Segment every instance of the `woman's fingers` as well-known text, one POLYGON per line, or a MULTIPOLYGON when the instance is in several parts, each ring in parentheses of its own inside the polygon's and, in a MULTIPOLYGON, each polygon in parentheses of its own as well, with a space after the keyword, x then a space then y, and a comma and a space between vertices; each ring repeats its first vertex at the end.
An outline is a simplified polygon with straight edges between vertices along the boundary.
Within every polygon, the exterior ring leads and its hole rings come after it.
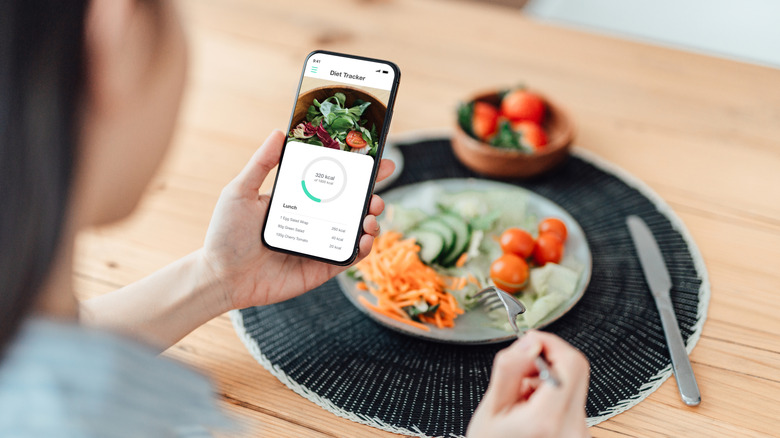
POLYGON ((235 179, 234 182, 238 184, 240 190, 253 193, 255 195, 268 174, 279 162, 285 137, 283 132, 279 130, 274 130, 260 147, 253 155, 247 164, 235 179))
POLYGON ((532 397, 541 399, 541 404, 553 403, 562 396, 568 398, 575 398, 587 391, 589 370, 589 364, 587 358, 579 351, 562 339, 552 334, 535 331, 530 331, 524 336, 532 336, 542 344, 542 352, 561 382, 561 387, 555 387, 543 382, 537 390, 533 393, 532 397))
POLYGON ((383 212, 385 205, 383 200, 377 195, 372 195, 371 201, 370 201, 368 214, 363 221, 363 232, 364 232, 359 241, 359 248, 357 261, 361 260, 369 254, 373 245, 374 237, 378 236, 380 231, 380 227, 376 217, 383 212))
POLYGON ((521 386, 520 393, 519 397, 520 401, 526 401, 533 393, 539 386, 542 382, 539 377, 530 377, 523 379, 521 386))
POLYGON ((363 229, 365 233, 371 235, 375 237, 379 234, 380 228, 379 223, 374 215, 369 214, 364 218, 363 223, 363 229))
POLYGON ((390 160, 386 159, 381 159, 379 167, 377 173, 376 181, 378 182, 383 180, 390 176, 394 171, 396 167, 394 162, 390 160))
POLYGON ((360 237, 359 244, 359 249, 357 258, 356 263, 366 257, 370 252, 372 248, 374 240, 374 236, 370 234, 364 234, 360 237))
POLYGON ((368 214, 376 216, 380 215, 383 211, 385 207, 384 201, 377 195, 372 195, 372 197, 369 206, 368 214))
POLYGON ((530 330, 519 340, 496 356, 489 386, 470 423, 467 433, 469 437, 552 436, 559 437, 589 437, 585 419, 585 406, 588 382, 588 360, 576 349, 555 335, 530 330), (544 355, 561 382, 559 387, 539 379, 534 361, 540 354, 544 355))
POLYGON ((501 351, 496 355, 488 389, 482 402, 488 410, 494 413, 507 409, 521 400, 524 391, 523 382, 528 378, 535 376, 537 372, 534 362, 535 358, 541 353, 542 346, 537 338, 524 336, 509 347, 501 351))
POLYGON ((369 254, 373 245, 374 237, 378 235, 380 231, 380 227, 374 215, 368 214, 363 221, 363 228, 364 234, 360 237, 358 255, 357 261, 361 260, 369 254))
POLYGON ((589 365, 587 358, 581 352, 559 337, 553 334, 536 331, 530 331, 525 335, 537 337, 543 345, 543 351, 546 358, 553 368, 560 368, 559 377, 563 380, 570 376, 570 381, 581 381, 580 377, 586 377, 588 373, 589 365))

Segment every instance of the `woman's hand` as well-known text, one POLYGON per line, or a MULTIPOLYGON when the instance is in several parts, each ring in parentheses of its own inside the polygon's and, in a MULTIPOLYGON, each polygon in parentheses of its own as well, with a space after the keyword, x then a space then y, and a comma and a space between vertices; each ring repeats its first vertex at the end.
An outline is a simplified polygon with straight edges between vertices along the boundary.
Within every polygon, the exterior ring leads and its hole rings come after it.
POLYGON ((489 386, 470 423, 467 433, 468 438, 534 437, 543 438, 574 438, 590 436, 585 421, 585 403, 588 389, 589 365, 584 355, 555 335, 530 330, 519 340, 496 355, 489 386), (557 387, 540 380, 533 360, 543 353, 562 383, 557 387))
MULTIPOLYGON (((278 164, 285 138, 281 131, 273 131, 239 175, 224 188, 218 201, 209 226, 201 255, 219 286, 217 290, 225 294, 228 308, 238 308, 275 303, 297 296, 325 282, 346 268, 267 250, 261 240, 261 230, 270 199, 270 194, 259 194, 259 188, 273 167, 278 164)), ((375 194, 371 199, 368 216, 363 221, 363 234, 360 239, 358 261, 370 252, 374 237, 380 232, 376 217, 384 210, 384 202, 375 194)), ((394 164, 388 160, 382 160, 377 176, 377 181, 383 180, 393 172, 394 164)))

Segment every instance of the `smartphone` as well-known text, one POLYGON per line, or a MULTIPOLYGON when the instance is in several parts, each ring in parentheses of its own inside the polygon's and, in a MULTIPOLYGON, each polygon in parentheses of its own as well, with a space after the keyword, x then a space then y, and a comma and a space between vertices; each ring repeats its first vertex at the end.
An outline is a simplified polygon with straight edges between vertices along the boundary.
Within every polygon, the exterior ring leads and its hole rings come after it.
POLYGON ((400 79, 400 70, 393 62, 326 51, 314 51, 307 56, 301 76, 283 150, 262 232, 262 241, 269 249, 338 265, 349 265, 356 259, 363 220, 367 213, 400 79))

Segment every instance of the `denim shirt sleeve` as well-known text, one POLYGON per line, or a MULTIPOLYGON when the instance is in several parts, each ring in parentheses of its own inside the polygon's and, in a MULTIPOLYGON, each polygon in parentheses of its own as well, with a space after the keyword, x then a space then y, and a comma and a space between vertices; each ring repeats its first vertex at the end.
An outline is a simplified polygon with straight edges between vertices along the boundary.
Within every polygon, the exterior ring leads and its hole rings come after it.
POLYGON ((175 361, 159 357, 145 347, 115 335, 71 324, 32 318, 26 322, 0 363, 0 437, 99 437, 103 438, 146 437, 209 437, 212 430, 231 430, 235 425, 218 408, 210 381, 196 372, 175 361))

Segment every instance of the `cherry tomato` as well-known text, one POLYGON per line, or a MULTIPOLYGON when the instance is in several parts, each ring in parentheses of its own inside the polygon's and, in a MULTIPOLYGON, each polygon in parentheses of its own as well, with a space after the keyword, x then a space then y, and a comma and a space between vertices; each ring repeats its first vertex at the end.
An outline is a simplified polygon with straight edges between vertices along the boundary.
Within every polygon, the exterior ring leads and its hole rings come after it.
POLYGON ((504 116, 515 122, 524 121, 531 121, 541 125, 544 118, 545 112, 545 103, 541 97, 525 90, 515 90, 504 97, 501 104, 501 110, 504 116))
POLYGON ((527 263, 522 259, 516 255, 512 254, 504 254, 491 263, 490 274, 491 278, 497 287, 507 292, 514 293, 522 289, 528 278, 529 270, 527 263))
POLYGON ((367 146, 367 142, 363 137, 362 132, 353 130, 347 134, 346 141, 347 145, 354 149, 360 149, 367 146))
POLYGON ((558 235, 563 243, 567 238, 567 229, 564 223, 560 219, 549 217, 551 218, 545 218, 539 225, 539 235, 550 232, 558 235))
POLYGON ((543 233, 537 238, 533 253, 534 260, 538 265, 542 266, 549 262, 555 263, 559 263, 563 255, 563 242, 557 234, 549 232, 547 233, 543 233))
POLYGON ((499 113, 498 109, 489 103, 483 102, 475 102, 474 105, 472 121, 472 130, 476 137, 482 140, 487 140, 496 132, 498 123, 499 113))
POLYGON ((504 253, 514 254, 523 259, 530 257, 533 251, 534 245, 534 239, 527 231, 517 228, 508 228, 500 236, 499 242, 504 253))
POLYGON ((520 133, 522 136, 520 142, 534 150, 540 149, 547 145, 548 139, 544 129, 537 123, 529 121, 514 122, 512 125, 513 130, 520 133))

